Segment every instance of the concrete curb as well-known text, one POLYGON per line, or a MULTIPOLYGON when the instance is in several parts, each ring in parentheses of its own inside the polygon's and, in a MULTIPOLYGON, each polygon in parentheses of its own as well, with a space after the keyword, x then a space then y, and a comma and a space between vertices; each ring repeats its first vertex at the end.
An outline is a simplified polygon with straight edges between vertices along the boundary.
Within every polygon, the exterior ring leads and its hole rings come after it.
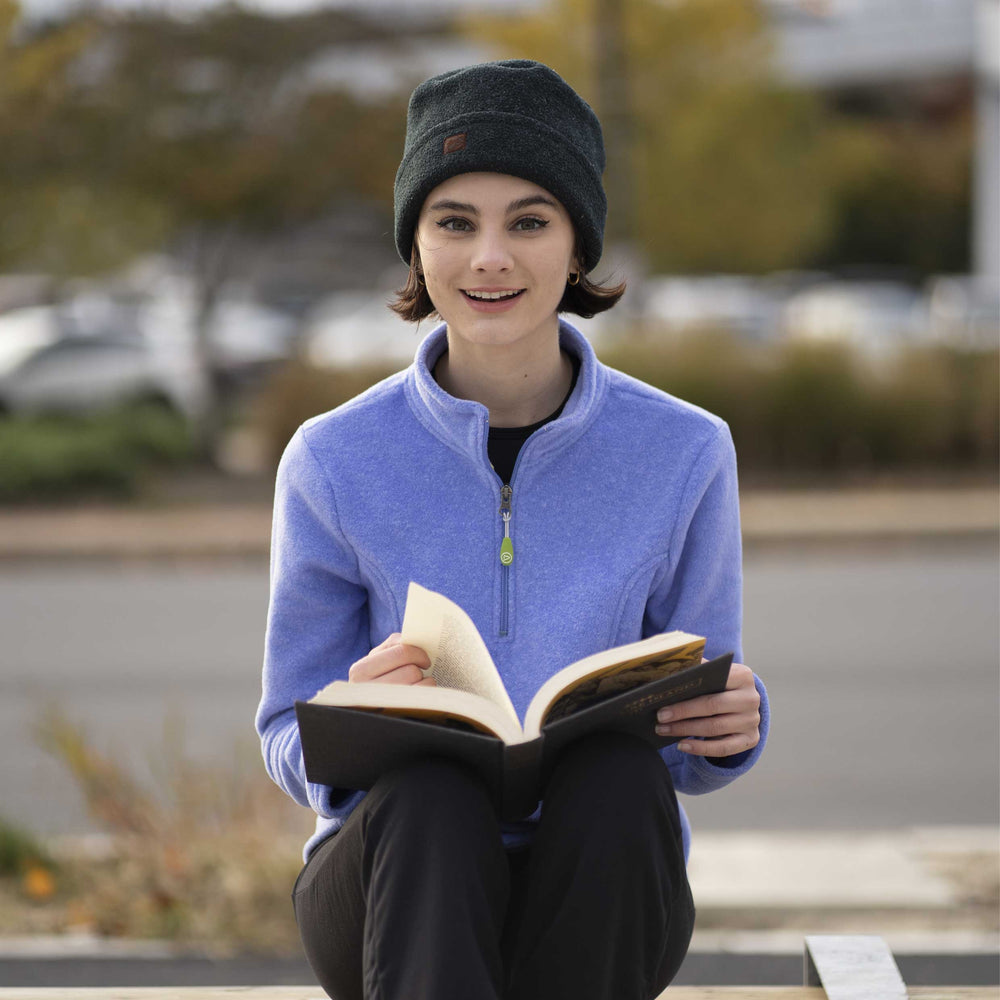
POLYGON ((271 526, 271 510, 263 505, 210 504, 151 509, 124 507, 91 507, 60 509, 30 509, 0 512, 0 560, 38 559, 139 558, 144 559, 244 557, 267 557, 271 526))
MULTIPOLYGON (((94 935, 68 934, 0 937, 0 965, 6 961, 39 960, 51 961, 84 959, 150 961, 197 959, 212 959, 210 953, 179 947, 164 939, 143 941, 103 938, 94 935)), ((804 936, 802 931, 695 930, 689 951, 698 954, 724 954, 801 956, 804 936)), ((935 932, 894 932, 883 935, 894 954, 989 955, 1000 951, 1000 939, 995 932, 943 931, 935 932)))
MULTIPOLYGON (((887 939, 893 951, 905 954, 995 954, 1000 952, 1000 917, 991 901, 1000 897, 1000 828, 992 826, 940 826, 878 831, 703 831, 695 838, 688 869, 700 919, 691 950, 712 953, 801 955, 803 932, 876 933, 887 939)), ((200 955, 166 941, 103 938, 87 932, 0 938, 0 960, 41 958, 162 959, 200 955)), ((57 855, 102 856, 113 850, 113 841, 104 835, 53 838, 49 845, 57 855)))
MULTIPOLYGON (((897 959, 907 982, 916 985, 968 984, 993 987, 1000 979, 1000 931, 994 906, 970 907, 962 886, 941 873, 957 866, 979 880, 997 882, 997 848, 1000 832, 996 827, 943 827, 861 832, 703 832, 696 840, 690 865, 700 921, 676 984, 789 986, 801 983, 803 943, 807 934, 874 934, 882 937, 897 959), (880 865, 878 898, 866 883, 873 863, 880 865), (777 916, 778 926, 765 926, 777 916)), ((223 985, 236 992, 248 985, 311 983, 312 975, 302 956, 218 955, 165 941, 106 939, 88 933, 74 935, 0 938, 0 982, 60 988, 68 985, 135 986, 223 985)), ((80 842, 80 848, 98 852, 107 847, 92 837, 80 842)), ((70 838, 59 838, 63 850, 71 846, 70 838)))
MULTIPOLYGON (((177 504, 160 508, 97 506, 0 510, 0 560, 89 559, 266 558, 270 546, 271 510, 267 503, 225 503, 177 504)), ((1000 493, 992 487, 943 489, 801 490, 797 491, 747 490, 740 496, 744 540, 748 545, 786 543, 838 543, 853 539, 906 540, 916 538, 992 538, 1000 532, 1000 493)))
POLYGON ((813 538, 884 537, 971 535, 996 533, 1000 528, 1000 492, 992 488, 937 489, 885 489, 824 491, 746 491, 741 494, 741 512, 745 541, 792 540, 813 538))
MULTIPOLYGON (((979 888, 1000 894, 1000 830, 994 827, 928 827, 879 832, 773 831, 732 834, 709 830, 699 832, 692 845, 688 873, 700 910, 795 910, 854 911, 877 910, 921 911, 930 915, 954 917, 968 888, 962 877, 970 866, 975 866, 979 888)), ((958 929, 953 918, 946 925, 958 929)))

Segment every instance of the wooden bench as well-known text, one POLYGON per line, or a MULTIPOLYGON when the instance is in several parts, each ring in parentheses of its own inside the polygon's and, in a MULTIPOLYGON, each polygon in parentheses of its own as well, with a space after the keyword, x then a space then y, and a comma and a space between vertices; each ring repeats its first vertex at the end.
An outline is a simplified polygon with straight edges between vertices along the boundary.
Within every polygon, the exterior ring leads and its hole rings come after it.
MULTIPOLYGON (((802 987, 677 986, 668 989, 659 1000, 999 1000, 1000 987, 906 987, 890 950, 879 936, 818 935, 805 937, 802 987)), ((260 987, 44 988, 0 988, 0 1000, 325 1000, 320 987, 303 986, 287 987, 264 986, 260 987)))
MULTIPOLYGON (((319 987, 264 987, 249 987, 70 988, 0 988, 0 1000, 327 1000, 319 987)), ((822 987, 712 987, 679 986, 669 988, 661 1000, 828 1000, 828 995, 822 987)), ((1000 992, 996 987, 909 987, 909 1000, 998 1000, 1000 992)))

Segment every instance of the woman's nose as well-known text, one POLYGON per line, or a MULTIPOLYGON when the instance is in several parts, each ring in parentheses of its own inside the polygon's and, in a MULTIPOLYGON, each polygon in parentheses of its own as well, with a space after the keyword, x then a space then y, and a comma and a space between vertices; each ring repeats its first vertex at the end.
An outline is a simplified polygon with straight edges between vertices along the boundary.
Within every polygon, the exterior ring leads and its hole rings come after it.
POLYGON ((470 263, 473 270, 480 272, 500 272, 510 270, 513 265, 512 258, 503 233, 489 231, 484 229, 480 233, 476 239, 472 256, 470 263))

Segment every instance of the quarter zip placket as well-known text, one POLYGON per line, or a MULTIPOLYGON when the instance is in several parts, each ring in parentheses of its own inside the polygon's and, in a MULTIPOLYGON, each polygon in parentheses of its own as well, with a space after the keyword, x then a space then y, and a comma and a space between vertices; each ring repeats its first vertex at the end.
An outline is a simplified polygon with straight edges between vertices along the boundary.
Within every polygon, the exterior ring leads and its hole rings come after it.
POLYGON ((501 489, 501 502, 499 510, 503 523, 503 536, 499 556, 501 567, 501 610, 499 636, 506 637, 509 633, 509 580, 510 570, 513 560, 513 544, 510 536, 511 502, 513 491, 509 484, 504 484, 501 489))
POLYGON ((499 513, 503 523, 503 536, 499 553, 501 580, 501 600, 499 638, 506 638, 510 632, 510 576, 514 557, 513 540, 511 530, 513 490, 513 484, 517 476, 519 467, 529 443, 527 440, 518 453, 512 470, 509 484, 503 482, 497 474, 496 479, 501 482, 499 513))

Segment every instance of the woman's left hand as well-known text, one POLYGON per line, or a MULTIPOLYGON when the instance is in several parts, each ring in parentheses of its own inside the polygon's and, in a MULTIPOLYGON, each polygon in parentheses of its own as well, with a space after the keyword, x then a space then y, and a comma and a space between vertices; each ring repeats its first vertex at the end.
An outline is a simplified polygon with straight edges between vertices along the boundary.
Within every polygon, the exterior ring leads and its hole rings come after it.
POLYGON ((681 738, 678 749, 685 753, 710 757, 725 757, 751 749, 759 743, 760 697, 755 685, 752 669, 742 664, 732 663, 725 691, 716 694, 700 696, 659 709, 656 728, 657 735, 668 735, 681 738))

